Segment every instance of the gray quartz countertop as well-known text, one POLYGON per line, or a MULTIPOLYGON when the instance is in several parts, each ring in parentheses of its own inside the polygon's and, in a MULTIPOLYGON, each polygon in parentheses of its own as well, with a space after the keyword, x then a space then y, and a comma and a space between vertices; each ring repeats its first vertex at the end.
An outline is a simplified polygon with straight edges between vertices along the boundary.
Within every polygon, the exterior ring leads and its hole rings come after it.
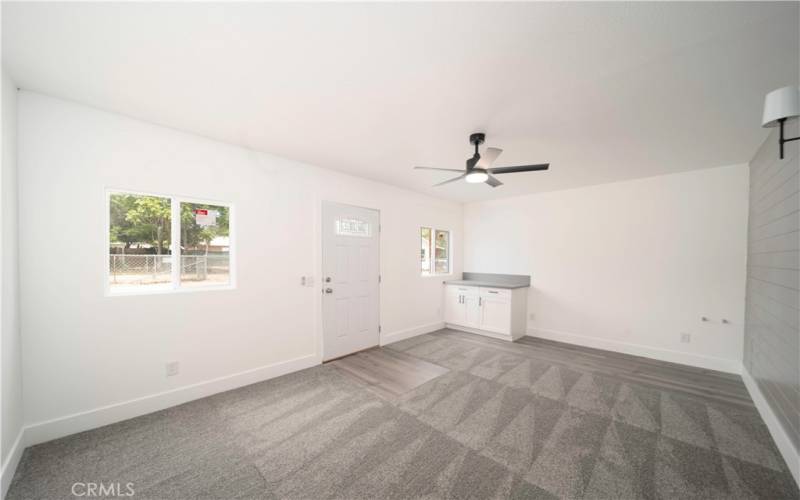
POLYGON ((443 283, 451 285, 470 286, 509 289, 513 289, 526 288, 530 286, 530 275, 524 275, 500 274, 490 273, 463 272, 460 280, 448 280, 443 283))
POLYGON ((449 280, 444 282, 445 284, 452 285, 470 286, 494 288, 507 289, 511 289, 526 288, 530 286, 529 284, 511 283, 506 283, 494 281, 480 280, 449 280))

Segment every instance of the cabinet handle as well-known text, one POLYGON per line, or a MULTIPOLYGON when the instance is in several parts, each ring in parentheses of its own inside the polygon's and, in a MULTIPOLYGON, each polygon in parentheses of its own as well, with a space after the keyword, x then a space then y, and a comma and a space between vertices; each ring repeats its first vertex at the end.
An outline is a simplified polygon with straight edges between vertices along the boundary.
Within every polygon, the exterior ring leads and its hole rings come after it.
POLYGON ((482 299, 483 298, 479 297, 479 307, 483 306, 482 305, 482 299))
POLYGON ((497 294, 500 292, 496 291, 489 290, 488 293, 497 294))

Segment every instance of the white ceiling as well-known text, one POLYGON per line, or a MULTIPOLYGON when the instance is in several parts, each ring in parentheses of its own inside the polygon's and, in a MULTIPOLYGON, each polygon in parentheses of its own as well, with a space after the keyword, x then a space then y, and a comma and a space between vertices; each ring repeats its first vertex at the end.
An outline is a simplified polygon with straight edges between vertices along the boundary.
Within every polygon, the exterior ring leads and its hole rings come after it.
POLYGON ((2 3, 3 61, 19 86, 232 143, 455 200, 478 200, 746 162, 767 134, 759 125, 763 94, 774 88, 799 82, 800 47, 798 3, 439 3, 309 4, 271 3, 2 3), (551 162, 551 171, 501 176, 506 185, 495 189, 461 182, 434 189, 429 186, 448 177, 444 173, 412 171, 414 164, 461 169, 472 150, 466 138, 476 130, 488 133, 487 145, 505 149, 495 166, 551 162))

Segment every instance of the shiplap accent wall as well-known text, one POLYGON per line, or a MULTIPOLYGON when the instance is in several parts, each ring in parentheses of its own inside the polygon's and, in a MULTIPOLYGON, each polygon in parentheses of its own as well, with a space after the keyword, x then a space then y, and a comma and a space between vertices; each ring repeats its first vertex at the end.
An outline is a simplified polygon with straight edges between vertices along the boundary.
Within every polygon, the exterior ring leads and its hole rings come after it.
MULTIPOLYGON (((785 158, 780 161, 778 153, 778 132, 775 128, 750 163, 750 194, 748 240, 748 267, 746 295, 746 315, 744 357, 745 368, 756 381, 762 393, 796 449, 800 451, 800 158, 798 140, 785 145, 785 158)), ((786 137, 798 136, 798 120, 787 124, 786 137)))

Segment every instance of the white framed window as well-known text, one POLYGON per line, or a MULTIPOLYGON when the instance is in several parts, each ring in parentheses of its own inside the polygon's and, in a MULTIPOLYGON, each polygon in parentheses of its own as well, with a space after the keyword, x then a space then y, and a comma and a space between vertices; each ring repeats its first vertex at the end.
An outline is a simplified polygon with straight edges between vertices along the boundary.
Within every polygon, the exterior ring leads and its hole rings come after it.
POLYGON ((442 275, 451 274, 452 265, 451 244, 451 238, 450 231, 424 226, 420 228, 420 265, 421 275, 426 276, 442 275))
POLYGON ((107 295, 118 295, 230 288, 234 285, 233 239, 232 224, 233 208, 231 204, 164 195, 140 193, 117 190, 107 190, 106 250, 107 254, 106 291, 107 295))

